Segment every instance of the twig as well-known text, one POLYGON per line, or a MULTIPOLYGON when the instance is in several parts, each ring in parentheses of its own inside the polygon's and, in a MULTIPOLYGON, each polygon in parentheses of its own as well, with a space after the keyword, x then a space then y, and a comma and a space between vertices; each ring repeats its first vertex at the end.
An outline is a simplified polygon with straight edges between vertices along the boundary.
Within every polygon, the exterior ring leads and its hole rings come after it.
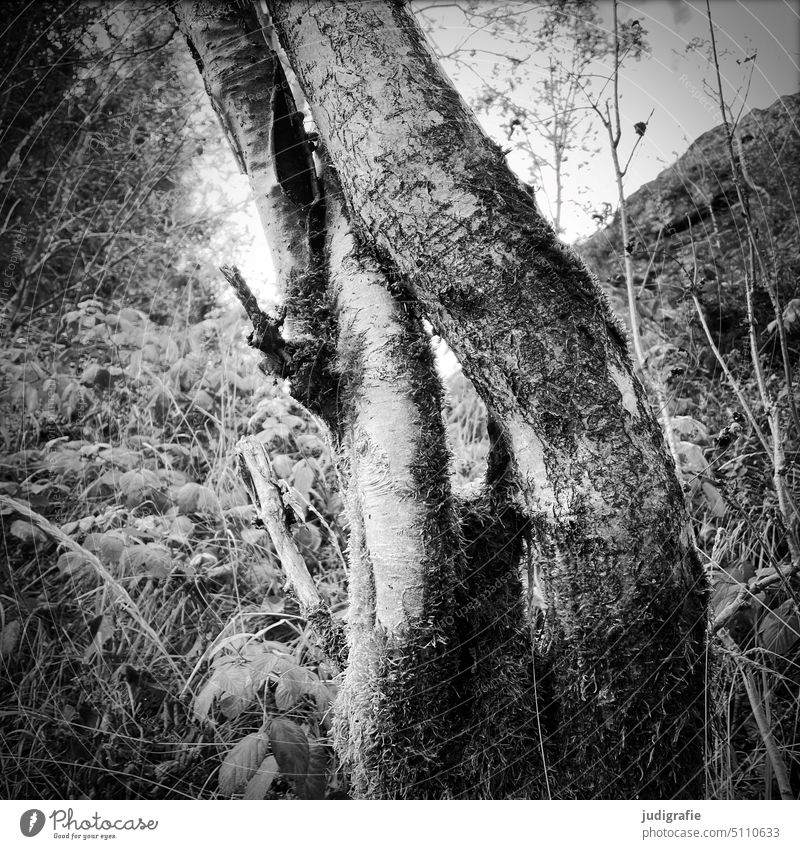
POLYGON ((286 366, 291 360, 285 349, 287 345, 280 332, 284 322, 285 312, 274 318, 261 310, 254 294, 236 266, 232 265, 220 266, 221 272, 234 290, 253 324, 253 330, 248 336, 248 344, 265 355, 261 367, 265 373, 271 373, 282 377, 286 366))
POLYGON ((345 641, 341 623, 333 620, 330 610, 318 591, 298 547, 289 530, 286 512, 280 487, 267 452, 263 444, 256 437, 244 437, 237 444, 236 449, 241 476, 251 496, 259 517, 267 530, 286 574, 286 588, 292 590, 300 605, 301 611, 320 637, 326 654, 342 667, 346 655, 345 641))
POLYGON ((768 759, 771 764, 782 800, 790 801, 794 798, 785 763, 764 712, 749 670, 746 665, 745 659, 729 634, 725 633, 719 635, 721 643, 732 655, 740 673, 743 681, 753 715, 766 749, 768 759))
POLYGON ((262 318, 265 315, 259 306, 256 298, 249 286, 238 269, 235 265, 224 265, 220 267, 220 271, 234 290, 248 316, 255 326, 262 318))

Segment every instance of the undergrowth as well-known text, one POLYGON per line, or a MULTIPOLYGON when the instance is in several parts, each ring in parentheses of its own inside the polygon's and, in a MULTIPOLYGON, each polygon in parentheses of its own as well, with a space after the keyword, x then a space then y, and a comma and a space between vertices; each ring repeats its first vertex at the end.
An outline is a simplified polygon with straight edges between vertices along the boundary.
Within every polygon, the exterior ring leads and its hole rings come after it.
POLYGON ((109 310, 93 299, 63 317, 57 342, 33 350, 23 345, 7 347, 2 356, 2 494, 46 517, 104 565, 107 577, 98 574, 89 556, 59 548, 54 540, 3 500, 1 522, 6 566, 0 578, 0 620, 3 798, 204 798, 248 792, 262 795, 324 794, 327 788, 298 780, 291 758, 247 791, 250 776, 236 761, 253 756, 246 745, 225 762, 233 746, 271 729, 280 752, 280 735, 296 735, 334 790, 337 780, 325 746, 335 683, 293 602, 284 596, 279 565, 265 531, 254 525, 255 516, 232 459, 234 443, 245 432, 255 433, 270 447, 275 467, 307 521, 294 532, 302 553, 335 611, 343 608, 343 534, 336 522, 340 509, 326 447, 315 425, 283 394, 269 389, 239 335, 238 317, 222 311, 182 329, 157 325, 136 309, 109 310), (131 603, 118 602, 119 590, 127 593, 131 603))
MULTIPOLYGON (((112 798, 314 797, 345 792, 329 741, 337 671, 325 660, 293 601, 283 594, 280 565, 236 474, 232 448, 243 433, 256 433, 264 442, 298 512, 306 517, 293 530, 313 577, 337 616, 345 610, 345 530, 327 444, 314 422, 283 391, 270 389, 240 337, 238 317, 219 308, 207 318, 179 329, 154 323, 136 309, 112 310, 92 299, 64 316, 54 342, 34 348, 22 344, 6 347, 2 361, 2 495, 31 506, 101 561, 109 577, 98 575, 89 558, 65 549, 3 501, 2 522, 5 567, 0 578, 0 622, 3 797, 112 798), (117 587, 126 591, 132 603, 120 603, 117 587)), ((708 793, 715 798, 767 798, 776 795, 772 765, 745 689, 743 674, 754 686, 794 786, 799 778, 800 675, 796 584, 777 577, 788 556, 766 477, 766 459, 740 424, 722 386, 708 398, 698 367, 694 383, 681 376, 681 415, 673 418, 680 438, 683 479, 698 546, 712 582, 711 620, 741 593, 748 599, 727 626, 738 650, 712 639, 716 661, 708 688, 708 793)), ((484 407, 462 374, 449 379, 446 412, 457 486, 473 484, 484 470, 488 446, 484 407)))

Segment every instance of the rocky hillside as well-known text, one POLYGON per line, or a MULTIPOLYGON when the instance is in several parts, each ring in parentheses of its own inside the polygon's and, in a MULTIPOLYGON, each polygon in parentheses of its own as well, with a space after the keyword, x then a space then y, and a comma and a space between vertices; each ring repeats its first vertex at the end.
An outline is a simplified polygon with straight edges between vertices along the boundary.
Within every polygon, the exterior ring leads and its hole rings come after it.
MULTIPOLYGON (((651 341, 668 338, 679 344, 689 344, 686 328, 687 308, 684 290, 696 267, 700 298, 710 325, 723 351, 732 349, 746 332, 743 278, 748 249, 722 125, 702 134, 681 158, 628 198, 630 217, 635 238, 633 249, 643 326, 651 341)), ((764 258, 777 281, 784 310, 800 293, 800 217, 800 93, 780 98, 767 109, 752 109, 736 127, 734 149, 741 163, 762 245, 764 258)), ((623 262, 624 245, 617 216, 610 225, 575 247, 599 277, 621 317, 627 314, 623 262)), ((773 309, 766 292, 758 288, 756 296, 761 331, 768 346, 773 309)), ((786 319, 795 347, 800 347, 800 309, 788 309, 786 319)), ((695 326, 691 344, 700 345, 700 332, 695 326)))

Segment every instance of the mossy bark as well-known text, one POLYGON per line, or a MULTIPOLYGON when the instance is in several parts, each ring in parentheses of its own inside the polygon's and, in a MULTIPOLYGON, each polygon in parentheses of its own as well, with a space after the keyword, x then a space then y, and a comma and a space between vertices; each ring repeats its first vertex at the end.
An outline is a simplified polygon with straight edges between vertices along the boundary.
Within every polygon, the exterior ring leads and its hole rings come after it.
MULTIPOLYGON (((547 604, 545 624, 537 640, 542 654, 539 679, 554 701, 540 743, 552 795, 565 798, 693 797, 703 794, 704 583, 688 534, 682 494, 655 419, 632 372, 624 335, 590 273, 541 218, 530 195, 506 166, 501 150, 489 141, 437 65, 410 13, 399 3, 285 0, 269 3, 279 38, 306 96, 342 186, 353 222, 386 268, 403 280, 414 303, 452 347, 487 405, 509 449, 513 504, 528 525, 547 604)), ((525 732, 525 748, 535 749, 536 742, 525 732)))
POLYGON ((352 791, 361 797, 384 798, 444 795, 430 767, 441 762, 441 750, 448 740, 441 727, 450 709, 454 663, 442 609, 452 610, 453 574, 461 551, 449 481, 449 462, 442 419, 441 390, 427 335, 415 310, 392 297, 378 264, 357 244, 340 204, 332 197, 328 209, 328 252, 330 279, 338 325, 339 366, 346 389, 340 396, 340 432, 339 457, 350 525, 349 576, 350 613, 348 619, 350 653, 336 716, 337 746, 349 772, 352 791))
MULTIPOLYGON (((187 3, 180 5, 178 16, 235 152, 250 180, 287 300, 289 330, 296 335, 284 341, 293 394, 328 423, 333 438, 350 531, 348 649, 335 723, 336 744, 355 796, 377 798, 439 798, 469 795, 508 795, 515 791, 498 765, 497 750, 509 761, 516 737, 505 733, 499 749, 482 745, 483 722, 503 723, 506 680, 515 675, 517 686, 528 686, 530 674, 517 652, 509 664, 505 648, 491 651, 500 677, 491 677, 476 659, 482 638, 503 639, 512 619, 516 637, 525 630, 519 605, 522 599, 515 557, 504 558, 505 580, 486 593, 481 559, 466 567, 467 558, 485 544, 463 542, 463 532, 478 534, 475 503, 467 520, 450 492, 450 462, 442 416, 442 390, 420 309, 399 280, 390 280, 371 248, 360 243, 340 202, 333 171, 322 181, 311 166, 302 171, 307 186, 279 167, 286 148, 304 151, 308 145, 279 67, 250 10, 234 3, 187 3), (487 603, 503 609, 499 624, 487 618, 487 603)), ((528 725, 536 715, 525 709, 522 723, 528 725)))

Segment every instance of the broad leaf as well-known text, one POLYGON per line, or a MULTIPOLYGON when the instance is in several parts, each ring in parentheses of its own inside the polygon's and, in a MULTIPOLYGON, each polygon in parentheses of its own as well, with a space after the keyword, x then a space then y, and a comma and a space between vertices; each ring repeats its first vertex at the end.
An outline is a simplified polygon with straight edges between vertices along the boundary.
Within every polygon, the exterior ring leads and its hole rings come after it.
POLYGON ((193 706, 193 714, 195 719, 200 722, 204 721, 207 717, 215 697, 223 692, 222 688, 212 679, 207 682, 195 698, 193 706))
POLYGON ((161 578, 168 577, 172 569, 172 556, 168 548, 152 542, 147 544, 136 544, 125 550, 120 561, 120 565, 124 574, 129 575, 146 575, 150 577, 161 578))
POLYGON ((253 733, 248 735, 236 744, 226 757, 220 769, 219 776, 219 786, 222 793, 230 795, 246 784, 258 769, 265 757, 269 742, 268 735, 261 733, 253 733))
POLYGON ((189 482, 180 487, 175 496, 175 503, 180 514, 196 513, 213 515, 219 512, 220 508, 216 495, 208 488, 196 483, 189 482))
POLYGON ((279 769, 278 764, 274 756, 270 755, 263 760, 256 772, 250 779, 247 784, 244 794, 244 799, 255 800, 260 800, 264 799, 278 773, 279 769))
POLYGON ((792 599, 787 599, 776 609, 765 614, 761 622, 758 632, 761 644, 765 649, 781 656, 785 656, 790 648, 800 639, 800 618, 792 599))
POLYGON ((309 760, 307 773, 304 780, 298 779, 295 784, 297 794, 301 799, 314 800, 324 799, 327 782, 328 752, 326 747, 315 742, 309 746, 309 760))
POLYGON ((46 541, 47 537, 42 530, 27 520, 18 519, 13 521, 10 527, 10 533, 18 539, 24 542, 37 542, 42 543, 46 541))
POLYGON ((120 536, 110 533, 91 533, 86 536, 83 543, 83 547, 96 555, 99 560, 106 565, 114 565, 119 562, 125 550, 125 542, 120 536))
POLYGON ((310 753, 308 740, 303 730, 290 720, 275 717, 270 724, 269 735, 273 752, 281 771, 285 776, 304 781, 308 771, 310 753))
POLYGON ((315 479, 315 470, 307 460, 303 459, 298 462, 294 467, 292 481, 294 488, 301 498, 304 503, 308 503, 310 499, 310 495, 315 479))
POLYGON ((22 625, 21 620, 16 619, 7 623, 0 634, 0 658, 5 659, 11 655, 16 649, 22 629, 22 625))

